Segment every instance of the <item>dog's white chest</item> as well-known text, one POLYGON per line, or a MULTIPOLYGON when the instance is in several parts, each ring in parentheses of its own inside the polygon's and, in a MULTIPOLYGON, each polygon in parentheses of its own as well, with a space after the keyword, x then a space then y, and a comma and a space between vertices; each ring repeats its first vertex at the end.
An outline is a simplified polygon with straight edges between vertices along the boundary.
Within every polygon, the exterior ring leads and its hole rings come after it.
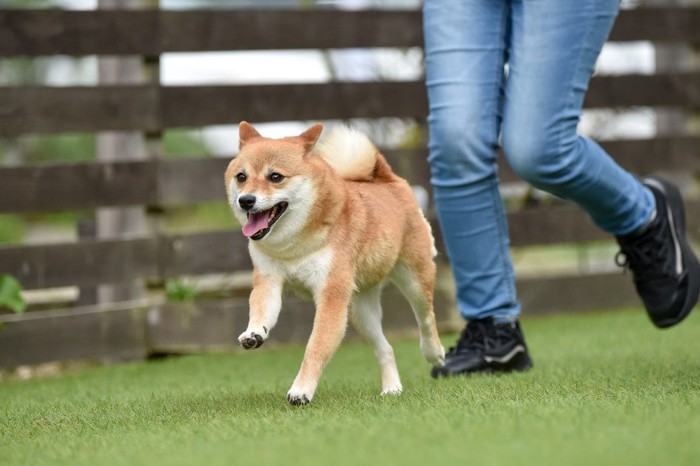
POLYGON ((329 248, 325 248, 300 258, 290 259, 283 259, 273 258, 256 250, 251 250, 251 256, 261 272, 274 274, 283 277, 284 280, 294 287, 300 286, 310 291, 314 294, 324 287, 328 277, 333 257, 333 251, 329 248))

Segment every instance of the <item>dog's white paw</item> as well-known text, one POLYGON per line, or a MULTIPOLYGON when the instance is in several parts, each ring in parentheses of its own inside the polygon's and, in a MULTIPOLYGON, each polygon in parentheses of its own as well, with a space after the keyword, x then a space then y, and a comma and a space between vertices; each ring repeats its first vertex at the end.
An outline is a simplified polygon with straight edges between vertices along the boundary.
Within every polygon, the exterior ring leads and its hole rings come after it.
POLYGON ((382 389, 381 395, 384 396, 388 395, 393 396, 397 396, 401 394, 402 392, 402 386, 399 382, 398 384, 386 387, 382 389))
POLYGON ((421 351, 425 358, 432 366, 437 367, 443 367, 445 364, 445 352, 444 347, 440 344, 424 344, 421 340, 421 351))
POLYGON ((261 329, 249 329, 242 333, 238 338, 240 344, 245 350, 259 348, 263 344, 267 337, 267 329, 263 328, 261 329))
POLYGON ((287 394, 287 400, 290 404, 298 406, 309 404, 313 397, 313 393, 305 390, 296 388, 293 386, 287 394))

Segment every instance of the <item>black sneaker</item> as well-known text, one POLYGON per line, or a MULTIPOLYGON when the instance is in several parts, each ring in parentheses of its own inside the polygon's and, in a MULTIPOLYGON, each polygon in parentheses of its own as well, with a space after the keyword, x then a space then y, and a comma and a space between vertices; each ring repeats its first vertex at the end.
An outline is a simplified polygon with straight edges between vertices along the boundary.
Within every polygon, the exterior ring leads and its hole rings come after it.
POLYGON ((523 335, 518 322, 497 324, 491 319, 492 318, 470 321, 462 332, 455 347, 450 348, 446 356, 444 367, 434 367, 431 373, 432 377, 457 375, 478 372, 496 372, 522 371, 532 367, 532 361, 529 357, 523 335))
POLYGON ((672 183, 656 177, 650 177, 641 181, 654 193, 656 201, 656 214, 653 220, 639 232, 616 237, 621 249, 616 258, 617 264, 630 269, 633 273, 635 286, 651 320, 658 328, 666 328, 681 322, 690 312, 697 302, 700 289, 700 266, 697 259, 689 245, 685 233, 685 215, 682 199, 679 191, 672 183))

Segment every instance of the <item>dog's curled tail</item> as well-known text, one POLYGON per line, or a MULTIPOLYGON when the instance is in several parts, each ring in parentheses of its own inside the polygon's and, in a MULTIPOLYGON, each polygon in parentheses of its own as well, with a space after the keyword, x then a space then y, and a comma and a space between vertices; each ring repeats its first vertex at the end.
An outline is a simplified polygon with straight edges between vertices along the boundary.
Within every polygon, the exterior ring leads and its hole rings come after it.
POLYGON ((340 177, 349 180, 360 181, 392 177, 393 174, 390 167, 374 145, 364 133, 349 127, 340 125, 332 128, 329 134, 318 143, 316 148, 321 157, 331 166, 340 177))

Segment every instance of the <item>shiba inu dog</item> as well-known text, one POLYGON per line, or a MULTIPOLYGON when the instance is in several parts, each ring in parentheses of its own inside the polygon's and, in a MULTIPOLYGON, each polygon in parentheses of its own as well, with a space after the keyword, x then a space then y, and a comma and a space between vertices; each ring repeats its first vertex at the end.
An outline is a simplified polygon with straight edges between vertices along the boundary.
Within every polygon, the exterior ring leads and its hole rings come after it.
POLYGON ((436 253, 430 227, 419 208, 408 183, 393 173, 384 158, 364 134, 345 127, 336 127, 328 137, 317 143, 324 126, 317 124, 298 136, 273 139, 263 137, 247 122, 240 123, 240 154, 230 162, 225 174, 225 183, 231 208, 243 227, 243 234, 249 238, 249 250, 254 268, 248 328, 238 337, 244 349, 260 348, 276 324, 281 307, 283 287, 287 285, 311 295, 316 307, 313 328, 299 372, 286 397, 294 405, 307 404, 312 400, 324 367, 342 342, 348 321, 372 344, 381 369, 382 394, 400 394, 402 387, 392 348, 383 334, 380 296, 383 283, 388 279, 397 285, 413 308, 420 332, 420 348, 427 361, 436 367, 444 364, 444 349, 437 334, 433 304, 435 266, 433 258, 436 253))

